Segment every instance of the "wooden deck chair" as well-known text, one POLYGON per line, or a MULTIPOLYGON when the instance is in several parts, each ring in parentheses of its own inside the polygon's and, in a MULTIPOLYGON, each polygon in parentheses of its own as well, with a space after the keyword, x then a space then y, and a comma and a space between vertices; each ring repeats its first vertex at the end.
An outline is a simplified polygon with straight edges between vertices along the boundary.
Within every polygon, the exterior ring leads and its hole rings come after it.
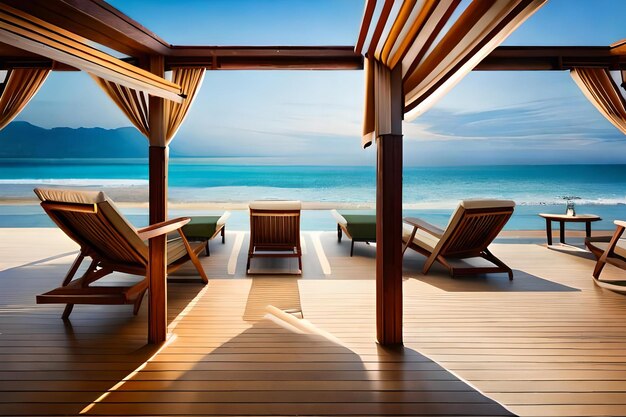
POLYGON ((301 203, 297 201, 257 201, 249 203, 250 215, 250 241, 246 270, 249 274, 251 259, 257 257, 289 257, 298 258, 299 273, 302 273, 302 253, 300 241, 300 223, 301 203))
POLYGON ((500 232, 514 211, 515 202, 506 200, 465 200, 460 203, 452 216, 445 231, 420 219, 408 218, 404 220, 412 225, 404 225, 403 230, 404 253, 408 247, 428 257, 423 268, 423 273, 427 274, 435 261, 439 262, 447 268, 452 276, 499 272, 506 272, 510 280, 514 278, 512 270, 489 251, 488 247, 500 232), (482 258, 494 265, 487 265, 481 260, 482 265, 470 265, 471 258, 482 258), (451 264, 456 260, 465 260, 464 264, 458 267, 451 264))
POLYGON ((613 291, 626 294, 626 281, 603 281, 600 277, 601 272, 607 263, 611 264, 619 268, 626 270, 626 239, 621 237, 626 229, 626 221, 615 220, 616 229, 612 237, 589 237, 585 239, 585 243, 588 249, 593 253, 597 260, 593 273, 594 282, 599 286, 613 291))
POLYGON ((34 189, 40 199, 42 207, 59 228, 80 246, 80 251, 59 288, 37 296, 37 303, 56 303, 67 304, 62 317, 68 318, 75 304, 134 304, 134 314, 138 313, 144 294, 148 288, 147 270, 149 259, 147 239, 177 230, 180 237, 167 242, 167 257, 168 273, 172 272, 189 260, 193 262, 203 282, 207 283, 208 279, 196 255, 204 248, 205 242, 189 243, 182 232, 181 227, 188 222, 189 218, 174 219, 137 230, 120 214, 111 200, 102 192, 53 189, 34 189), (113 272, 119 272, 144 276, 143 280, 131 286, 91 286, 90 284, 113 272), (82 276, 76 279, 74 277, 85 257, 90 257, 92 261, 82 276))

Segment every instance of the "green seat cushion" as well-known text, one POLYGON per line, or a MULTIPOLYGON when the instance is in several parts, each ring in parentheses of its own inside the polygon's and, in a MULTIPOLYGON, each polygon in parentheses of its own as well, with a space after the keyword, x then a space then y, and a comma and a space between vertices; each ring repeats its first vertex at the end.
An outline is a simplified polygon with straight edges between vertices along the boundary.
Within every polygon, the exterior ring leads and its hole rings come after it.
POLYGON ((361 240, 376 241, 376 214, 354 214, 354 213, 338 211, 339 214, 344 217, 347 223, 346 228, 353 239, 361 240))
POLYGON ((187 238, 203 238, 208 239, 212 237, 215 233, 217 229, 218 225, 218 221, 222 216, 197 216, 191 217, 191 221, 184 226, 183 227, 183 232, 187 238))

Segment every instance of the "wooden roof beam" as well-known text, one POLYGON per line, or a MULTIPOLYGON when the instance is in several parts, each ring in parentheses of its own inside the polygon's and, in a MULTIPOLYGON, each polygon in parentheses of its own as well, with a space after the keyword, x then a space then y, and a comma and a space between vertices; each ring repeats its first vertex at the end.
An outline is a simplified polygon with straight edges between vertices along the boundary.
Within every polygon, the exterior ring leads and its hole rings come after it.
POLYGON ((80 36, 127 55, 137 57, 148 55, 167 55, 170 45, 151 31, 102 0, 0 0, 0 4, 5 4, 29 14, 80 36))
MULTIPOLYGON (((321 47, 269 46, 256 47, 232 46, 172 46, 172 55, 166 57, 166 67, 203 66, 208 69, 233 70, 296 69, 319 69, 358 70, 363 68, 363 58, 352 51, 352 46, 321 47)), ((613 69, 626 69, 626 51, 622 54, 616 53, 622 45, 615 47, 592 46, 580 47, 544 47, 522 46, 502 46, 497 48, 474 69, 477 70, 515 70, 519 71, 534 70, 568 70, 574 67, 605 67, 613 69)), ((0 43, 0 66, 4 68, 13 67, 27 67, 46 62, 53 63, 49 59, 36 54, 0 43)), ((61 63, 55 63, 52 69, 61 71, 74 69, 61 63)))
POLYGON ((473 70, 513 70, 517 71, 536 70, 569 70, 575 67, 602 67, 615 70, 626 69, 626 55, 617 54, 616 49, 608 46, 557 46, 499 46, 473 70))
POLYGON ((160 97, 177 102, 182 102, 180 86, 98 50, 87 44, 85 40, 69 32, 37 18, 0 3, 0 42, 10 45, 70 66, 75 67, 110 81, 160 97))
POLYGON ((170 55, 166 57, 166 67, 203 66, 208 69, 235 70, 292 69, 341 70, 357 70, 363 68, 363 59, 361 55, 354 52, 354 46, 212 46, 171 46, 170 55))

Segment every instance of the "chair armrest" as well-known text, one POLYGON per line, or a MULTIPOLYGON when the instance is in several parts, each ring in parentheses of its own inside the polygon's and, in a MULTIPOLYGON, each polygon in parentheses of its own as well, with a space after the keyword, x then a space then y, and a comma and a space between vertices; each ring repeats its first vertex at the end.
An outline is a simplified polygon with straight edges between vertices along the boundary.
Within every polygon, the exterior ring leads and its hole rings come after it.
POLYGON ((163 222, 157 223, 141 229, 137 230, 137 233, 142 240, 148 240, 157 236, 163 235, 181 228, 191 220, 189 217, 183 217, 179 218, 173 219, 163 222))
POLYGON ((615 220, 614 223, 616 226, 620 226, 626 228, 626 221, 620 220, 615 220))
POLYGON ((404 222, 417 228, 421 229, 430 234, 436 237, 440 238, 444 234, 444 230, 421 219, 412 217, 408 217, 403 219, 404 222))

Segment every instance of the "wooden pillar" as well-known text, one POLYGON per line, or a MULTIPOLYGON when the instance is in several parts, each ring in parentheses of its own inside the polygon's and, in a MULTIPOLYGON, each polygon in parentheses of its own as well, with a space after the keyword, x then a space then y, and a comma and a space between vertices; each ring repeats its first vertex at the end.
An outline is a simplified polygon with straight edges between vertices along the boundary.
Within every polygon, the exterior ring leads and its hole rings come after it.
MULTIPOLYGON (((149 107, 150 144, 149 153, 149 217, 150 225, 167 220, 167 196, 168 157, 169 151, 166 143, 165 128, 164 99, 153 96, 149 96, 149 107)), ((167 288, 166 281, 167 277, 166 260, 167 249, 166 236, 159 236, 150 240, 149 247, 149 318, 148 343, 157 344, 165 341, 167 336, 167 288)), ((150 72, 164 78, 164 60, 162 56, 155 56, 150 58, 150 72)))
POLYGON ((377 341, 383 345, 395 345, 403 343, 402 328, 403 300, 402 289, 402 170, 403 158, 402 127, 403 105, 401 69, 399 65, 391 74, 390 84, 391 98, 391 133, 381 134, 377 139, 377 183, 376 206, 376 281, 377 341))

